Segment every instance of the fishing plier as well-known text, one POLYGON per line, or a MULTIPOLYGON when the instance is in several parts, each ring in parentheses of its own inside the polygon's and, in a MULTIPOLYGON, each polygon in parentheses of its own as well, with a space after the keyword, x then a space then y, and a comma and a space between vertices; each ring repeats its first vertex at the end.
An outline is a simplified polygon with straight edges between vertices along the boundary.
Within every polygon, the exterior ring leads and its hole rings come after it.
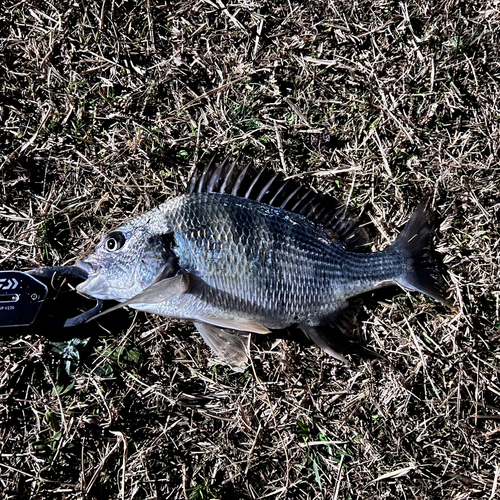
POLYGON ((14 270, 0 271, 0 327, 9 327, 38 325, 54 329, 78 326, 86 322, 101 311, 103 304, 101 299, 91 299, 96 302, 89 306, 77 294, 74 284, 87 279, 88 275, 86 271, 78 267, 72 266, 51 266, 33 269, 25 272, 14 270), (75 294, 69 296, 69 300, 79 304, 80 310, 72 306, 68 307, 68 294, 75 294), (80 312, 82 302, 84 310, 80 312), (61 300, 62 296, 65 300, 61 300))

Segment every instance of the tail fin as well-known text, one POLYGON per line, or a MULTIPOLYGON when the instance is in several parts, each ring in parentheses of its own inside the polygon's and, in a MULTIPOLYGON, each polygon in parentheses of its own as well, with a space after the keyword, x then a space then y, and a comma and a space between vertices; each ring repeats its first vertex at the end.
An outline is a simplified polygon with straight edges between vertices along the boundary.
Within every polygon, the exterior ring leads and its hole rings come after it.
POLYGON ((389 250, 403 254, 406 258, 405 273, 396 281, 403 287, 426 294, 449 307, 454 307, 444 296, 440 284, 440 274, 436 262, 431 255, 431 243, 433 227, 430 221, 432 214, 428 200, 419 205, 389 250))

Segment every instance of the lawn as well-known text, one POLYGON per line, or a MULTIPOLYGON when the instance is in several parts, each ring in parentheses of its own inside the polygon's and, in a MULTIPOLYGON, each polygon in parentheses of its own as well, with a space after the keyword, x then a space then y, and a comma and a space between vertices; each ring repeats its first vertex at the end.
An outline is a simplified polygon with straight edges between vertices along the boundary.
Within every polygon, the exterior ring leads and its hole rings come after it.
POLYGON ((206 0, 124 2, 5 0, 0 15, 0 269, 26 270, 45 265, 71 265, 92 251, 102 236, 123 222, 186 190, 194 166, 237 156, 296 180, 347 205, 370 235, 370 252, 390 245, 420 201, 429 197, 436 215, 435 251, 443 269, 445 293, 457 307, 457 312, 419 294, 395 288, 369 296, 349 334, 357 345, 346 365, 300 340, 252 336, 250 369, 238 374, 217 363, 194 327, 184 322, 126 310, 63 335, 40 327, 0 330, 0 497, 7 499, 394 499, 491 499, 500 495, 500 12, 498 1, 312 1, 206 0))

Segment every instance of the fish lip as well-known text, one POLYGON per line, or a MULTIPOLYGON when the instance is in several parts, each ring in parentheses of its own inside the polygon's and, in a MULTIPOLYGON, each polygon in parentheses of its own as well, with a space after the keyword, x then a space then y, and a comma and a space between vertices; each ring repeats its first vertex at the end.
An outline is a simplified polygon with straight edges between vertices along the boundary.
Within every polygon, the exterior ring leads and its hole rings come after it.
POLYGON ((97 299, 106 300, 115 300, 114 297, 110 296, 108 287, 99 278, 99 274, 91 276, 86 280, 76 286, 76 291, 85 296, 97 299))
POLYGON ((127 288, 119 288, 115 286, 110 289, 109 284, 102 276, 101 273, 102 265, 90 262, 85 258, 76 262, 76 266, 88 273, 87 279, 76 286, 76 291, 87 297, 104 300, 115 300, 119 302, 125 301, 130 295, 127 288))
POLYGON ((93 289, 96 285, 96 281, 99 277, 100 266, 99 266, 84 259, 76 262, 76 266, 82 270, 87 273, 87 279, 76 286, 76 290, 80 293, 88 297, 95 297, 95 292, 101 293, 101 290, 97 290, 93 289))
POLYGON ((98 272, 99 268, 100 267, 84 259, 76 262, 76 267, 78 267, 84 270, 89 276, 98 272))

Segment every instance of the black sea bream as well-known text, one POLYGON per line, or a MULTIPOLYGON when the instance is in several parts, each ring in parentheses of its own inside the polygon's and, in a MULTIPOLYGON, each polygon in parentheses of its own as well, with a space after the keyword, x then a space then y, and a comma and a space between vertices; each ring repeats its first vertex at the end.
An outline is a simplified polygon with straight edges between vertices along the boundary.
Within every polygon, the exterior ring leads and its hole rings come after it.
POLYGON ((234 163, 208 167, 205 171, 195 173, 189 194, 179 196, 134 219, 105 236, 93 253, 76 264, 89 272, 89 279, 78 286, 78 291, 96 298, 115 300, 139 310, 191 321, 218 357, 236 370, 241 370, 248 360, 248 333, 266 333, 272 330, 296 326, 324 350, 340 359, 344 359, 320 332, 320 327, 334 322, 353 298, 365 292, 396 283, 407 289, 420 291, 446 304, 437 284, 437 271, 429 251, 431 233, 430 212, 424 203, 418 207, 394 243, 382 252, 370 253, 354 251, 364 240, 346 211, 292 181, 264 180, 262 175, 252 176, 234 163))

